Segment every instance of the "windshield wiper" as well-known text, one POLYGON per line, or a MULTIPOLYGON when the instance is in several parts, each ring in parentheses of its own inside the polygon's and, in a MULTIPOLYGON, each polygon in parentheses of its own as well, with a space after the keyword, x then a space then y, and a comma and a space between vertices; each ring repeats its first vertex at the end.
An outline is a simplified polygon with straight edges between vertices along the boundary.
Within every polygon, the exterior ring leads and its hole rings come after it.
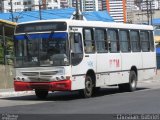
POLYGON ((27 40, 31 41, 31 39, 29 35, 27 34, 29 33, 25 33, 25 38, 26 36, 27 40))
POLYGON ((51 31, 50 35, 49 36, 48 40, 52 40, 51 39, 54 33, 54 31, 51 31))

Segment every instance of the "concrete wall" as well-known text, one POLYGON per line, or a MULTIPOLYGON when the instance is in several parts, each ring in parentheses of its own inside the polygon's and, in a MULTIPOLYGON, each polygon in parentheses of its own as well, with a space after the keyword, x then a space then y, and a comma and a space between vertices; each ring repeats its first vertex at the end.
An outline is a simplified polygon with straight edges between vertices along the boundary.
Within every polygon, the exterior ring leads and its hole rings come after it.
POLYGON ((13 75, 14 77, 13 73, 14 75, 14 70, 12 66, 6 65, 0 65, 0 89, 14 88, 13 87, 13 75))

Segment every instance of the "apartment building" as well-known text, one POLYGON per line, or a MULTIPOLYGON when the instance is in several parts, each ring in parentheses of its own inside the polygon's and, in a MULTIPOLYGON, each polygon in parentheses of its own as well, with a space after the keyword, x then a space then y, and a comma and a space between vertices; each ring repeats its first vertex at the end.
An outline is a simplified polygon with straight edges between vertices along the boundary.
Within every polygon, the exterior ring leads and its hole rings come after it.
POLYGON ((1 3, 1 12, 10 12, 11 10, 11 3, 13 7, 13 12, 28 11, 35 10, 39 10, 39 5, 40 5, 42 9, 55 9, 60 8, 60 1, 58 0, 2 0, 1 3))
POLYGON ((126 11, 127 16, 125 17, 127 17, 127 21, 128 23, 132 23, 134 18, 134 12, 139 10, 141 8, 137 7, 140 6, 140 0, 134 1, 136 0, 127 0, 126 3, 126 9, 127 13, 126 11))
MULTIPOLYGON (((100 11, 107 10, 109 13, 113 18, 116 22, 126 22, 126 0, 78 0, 78 5, 80 9, 82 12, 85 11, 100 11)), ((71 5, 72 7, 76 7, 76 0, 71 0, 72 4, 71 5)))
POLYGON ((126 22, 127 20, 126 13, 127 15, 126 10, 126 0, 106 0, 106 3, 107 9, 109 13, 113 18, 116 22, 126 22))
POLYGON ((76 2, 78 2, 78 8, 81 10, 79 11, 83 11, 83 6, 82 8, 83 0, 76 0, 78 1, 74 0, 70 0, 69 2, 69 6, 72 7, 76 8, 76 2))
MULTIPOLYGON (((81 11, 98 11, 99 10, 98 7, 98 1, 100 0, 78 0, 78 6, 81 11)), ((76 7, 76 0, 71 0, 71 1, 70 4, 71 2, 71 7, 76 7)))
POLYGON ((151 9, 154 10, 159 9, 159 4, 160 2, 157 0, 143 0, 141 4, 141 5, 140 9, 143 10, 151 9))
POLYGON ((69 2, 70 4, 69 0, 60 0, 60 8, 68 8, 69 6, 69 2))
POLYGON ((101 0, 102 2, 102 10, 107 10, 107 7, 106 0, 101 0))
POLYGON ((98 11, 98 0, 84 0, 83 3, 83 11, 98 11))

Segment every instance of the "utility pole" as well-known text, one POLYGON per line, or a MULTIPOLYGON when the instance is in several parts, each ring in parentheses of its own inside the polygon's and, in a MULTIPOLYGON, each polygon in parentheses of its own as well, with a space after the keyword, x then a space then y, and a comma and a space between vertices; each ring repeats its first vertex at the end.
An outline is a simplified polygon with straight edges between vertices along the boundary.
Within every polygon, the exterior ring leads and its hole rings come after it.
POLYGON ((148 5, 149 7, 148 0, 146 0, 147 13, 147 18, 148 24, 149 26, 149 8, 148 5))
POLYGON ((39 0, 39 4, 38 5, 34 5, 34 6, 38 6, 39 8, 39 17, 41 21, 42 19, 42 5, 44 10, 45 8, 46 10, 46 5, 49 5, 47 4, 46 4, 46 0, 39 0))
POLYGON ((39 8, 39 14, 40 20, 42 20, 41 7, 43 5, 40 4, 40 0, 39 1, 39 6, 38 4, 39 8))
POLYGON ((76 15, 75 13, 76 20, 79 20, 79 11, 78 4, 78 0, 76 0, 76 15))
POLYGON ((13 22, 14 22, 13 9, 13 5, 12 0, 10 0, 11 12, 12 23, 13 22))
POLYGON ((141 14, 135 14, 138 15, 146 15, 147 17, 147 22, 148 26, 150 23, 152 26, 152 21, 153 15, 152 17, 153 12, 152 7, 152 1, 151 0, 147 0, 143 2, 140 3, 145 3, 146 9, 144 11, 143 9, 141 10, 146 12, 142 12, 141 14))
MULTIPOLYGON (((83 16, 79 12, 80 10, 79 10, 79 5, 78 4, 79 4, 78 2, 79 0, 76 0, 76 14, 75 14, 75 18, 76 20, 82 20, 83 19, 83 16)), ((80 7, 81 7, 81 3, 80 3, 80 7)), ((81 1, 80 1, 81 2, 81 1)))
POLYGON ((150 3, 150 12, 151 20, 150 24, 152 25, 152 20, 153 18, 152 13, 153 15, 152 6, 152 2, 150 1, 149 5, 150 3))
POLYGON ((2 1, 0 1, 0 12, 2 12, 2 1))

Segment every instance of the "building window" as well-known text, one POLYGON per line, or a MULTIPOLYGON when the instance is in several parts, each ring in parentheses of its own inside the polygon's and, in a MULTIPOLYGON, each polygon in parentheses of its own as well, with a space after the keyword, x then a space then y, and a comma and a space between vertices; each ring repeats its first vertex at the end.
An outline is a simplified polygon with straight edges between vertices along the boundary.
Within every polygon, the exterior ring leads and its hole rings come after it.
POLYGON ((28 1, 28 5, 31 5, 33 3, 30 1, 28 1))
POLYGON ((27 2, 23 2, 23 5, 27 5, 27 2))
POLYGON ((48 7, 47 9, 52 9, 52 7, 48 7))
POLYGON ((16 12, 20 12, 22 10, 20 9, 15 9, 16 12))

